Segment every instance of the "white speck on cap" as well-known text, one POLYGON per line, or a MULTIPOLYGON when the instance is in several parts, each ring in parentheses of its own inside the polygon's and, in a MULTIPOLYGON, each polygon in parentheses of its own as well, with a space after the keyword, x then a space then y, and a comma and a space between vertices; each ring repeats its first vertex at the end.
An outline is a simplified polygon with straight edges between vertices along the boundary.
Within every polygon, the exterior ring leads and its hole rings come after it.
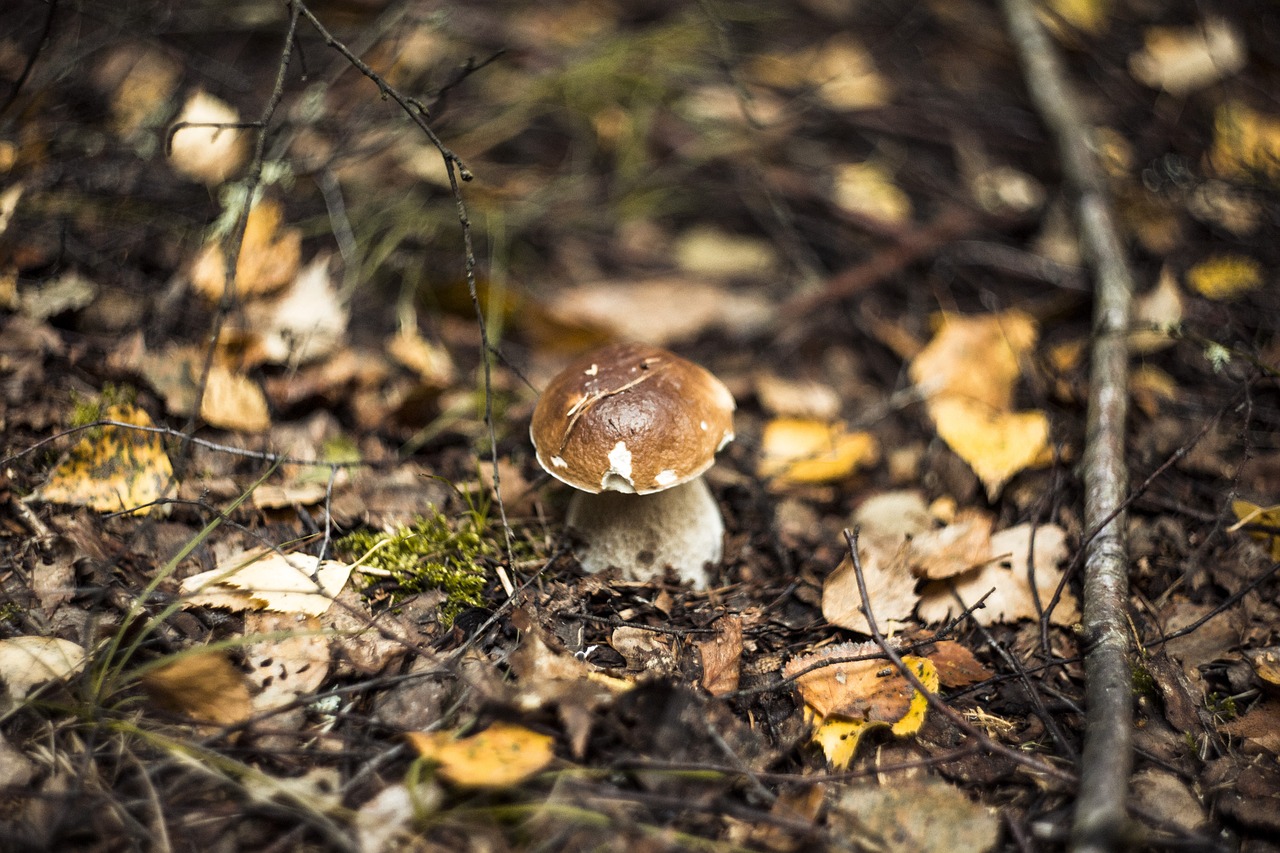
POLYGON ((705 432, 709 427, 708 423, 704 420, 700 422, 700 429, 705 432))
POLYGON ((593 376, 597 375, 599 370, 599 366, 597 363, 593 363, 588 369, 584 371, 584 375, 593 376))
POLYGON ((550 460, 554 466, 561 468, 568 467, 566 461, 562 458, 558 456, 553 456, 550 460))
POLYGON ((601 484, 606 485, 611 476, 619 477, 632 485, 632 455, 625 442, 619 441, 609 453, 608 458, 611 466, 601 484))
POLYGON ((676 472, 672 469, 665 469, 655 474, 654 481, 658 486, 667 487, 674 484, 677 479, 676 472))

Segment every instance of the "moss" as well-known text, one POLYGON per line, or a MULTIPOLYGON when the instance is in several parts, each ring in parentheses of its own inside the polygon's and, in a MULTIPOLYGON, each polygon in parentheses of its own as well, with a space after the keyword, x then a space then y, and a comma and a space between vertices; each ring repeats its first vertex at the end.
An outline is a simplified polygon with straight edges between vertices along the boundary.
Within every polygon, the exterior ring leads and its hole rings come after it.
POLYGON ((442 623, 449 626, 457 614, 465 608, 481 606, 486 580, 482 558, 496 554, 496 549, 484 536, 485 519, 482 513, 471 512, 452 522, 436 510, 432 515, 419 517, 411 526, 401 525, 391 532, 357 531, 337 541, 337 549, 368 566, 385 572, 389 575, 387 585, 378 583, 379 589, 389 585, 390 601, 395 603, 415 594, 438 589, 447 596, 440 613, 442 623))

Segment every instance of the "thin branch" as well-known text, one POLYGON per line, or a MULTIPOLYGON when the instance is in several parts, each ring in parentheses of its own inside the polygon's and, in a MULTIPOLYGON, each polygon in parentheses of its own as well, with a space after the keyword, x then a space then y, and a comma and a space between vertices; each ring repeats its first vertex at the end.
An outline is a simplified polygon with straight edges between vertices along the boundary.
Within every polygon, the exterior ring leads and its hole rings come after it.
POLYGON ((1132 766, 1133 705, 1130 666, 1131 641, 1128 624, 1128 557, 1124 534, 1126 518, 1123 507, 1129 480, 1123 450, 1127 415, 1128 350, 1126 342, 1134 285, 1108 195, 1104 176, 1095 156, 1088 127, 1067 81, 1058 53, 1046 35, 1029 0, 1001 0, 1008 29, 1020 59, 1031 98, 1054 137, 1066 180, 1075 194, 1079 236, 1095 280, 1090 389, 1084 457, 1085 527, 1097 533, 1085 546, 1083 620, 1086 645, 1086 731, 1071 846, 1076 853, 1103 853, 1124 847, 1127 818, 1128 781, 1132 766))

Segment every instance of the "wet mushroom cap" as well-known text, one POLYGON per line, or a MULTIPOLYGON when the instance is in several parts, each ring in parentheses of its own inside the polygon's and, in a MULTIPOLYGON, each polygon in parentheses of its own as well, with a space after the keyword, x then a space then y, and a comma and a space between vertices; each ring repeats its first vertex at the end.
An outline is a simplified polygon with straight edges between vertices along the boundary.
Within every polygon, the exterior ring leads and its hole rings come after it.
POLYGON ((595 350, 575 360, 551 381, 538 400, 529 429, 539 462, 552 476, 590 494, 610 490, 643 494, 658 492, 698 477, 713 464, 716 452, 733 439, 733 399, 727 388, 706 369, 658 347, 624 342, 595 350))

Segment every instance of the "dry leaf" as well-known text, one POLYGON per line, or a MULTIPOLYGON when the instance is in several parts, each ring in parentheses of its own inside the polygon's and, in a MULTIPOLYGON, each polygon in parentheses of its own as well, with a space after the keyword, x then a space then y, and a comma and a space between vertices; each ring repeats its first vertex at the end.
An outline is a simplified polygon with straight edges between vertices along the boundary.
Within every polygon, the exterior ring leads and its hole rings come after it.
POLYGON ((1222 255, 1199 262, 1186 272, 1187 284, 1194 290, 1207 298, 1215 300, 1227 300, 1235 298, 1259 287, 1263 282, 1263 271, 1260 263, 1252 258, 1238 255, 1222 255))
POLYGON ((828 831, 839 837, 858 838, 861 848, 884 853, 986 853, 997 848, 1001 832, 1001 818, 996 810, 972 799, 960 788, 934 777, 898 781, 891 785, 849 784, 835 788, 828 817, 828 831))
POLYGON ((944 527, 932 529, 918 534, 911 539, 907 557, 912 573, 918 577, 932 580, 950 577, 978 567, 987 561, 991 553, 991 537, 995 519, 983 512, 970 509, 960 511, 952 522, 944 527))
POLYGON ((1138 408, 1150 417, 1156 417, 1159 413, 1162 403, 1173 402, 1178 399, 1178 386, 1173 377, 1154 365, 1142 364, 1132 371, 1129 380, 1129 392, 1138 408))
POLYGON ((1266 698, 1252 707, 1243 715, 1238 718, 1219 726, 1219 730, 1227 734, 1245 739, 1264 750, 1273 754, 1280 754, 1280 698, 1266 698))
POLYGON ((76 643, 56 637, 20 636, 0 641, 0 680, 12 700, 22 700, 32 693, 35 688, 47 682, 64 679, 83 670, 86 657, 84 649, 76 643))
POLYGON ((1170 332, 1181 324, 1184 311, 1182 298, 1173 272, 1166 266, 1162 270, 1156 286, 1135 299, 1132 322, 1133 331, 1128 336, 1130 354, 1148 354, 1167 348, 1175 342, 1170 332))
POLYGON ((1260 649, 1243 650, 1243 654, 1253 668, 1255 673, 1264 684, 1273 690, 1280 687, 1280 647, 1273 646, 1260 649))
POLYGON ((220 560, 217 568, 187 578, 181 584, 180 593, 186 597, 185 606, 205 606, 237 610, 259 609, 319 616, 327 611, 350 577, 353 566, 330 560, 320 561, 314 556, 302 554, 287 555, 261 549, 231 555, 220 560))
POLYGON ((156 126, 162 119, 181 76, 181 65, 162 53, 133 44, 115 47, 97 67, 97 82, 100 87, 110 91, 110 109, 113 130, 120 136, 127 138, 143 128, 156 126))
POLYGON ((1216 173, 1222 178, 1248 180, 1265 179, 1273 182, 1280 178, 1280 118, 1258 112, 1237 101, 1230 101, 1219 106, 1215 114, 1214 141, 1208 156, 1209 162, 1216 173))
POLYGON ((839 394, 830 386, 811 380, 783 378, 765 370, 755 375, 753 379, 756 395, 762 407, 771 415, 810 419, 829 422, 834 420, 839 413, 841 402, 839 394))
POLYGON ((851 213, 890 224, 899 225, 909 222, 912 216, 912 207, 910 199, 893 181, 892 177, 884 167, 872 162, 842 164, 836 167, 834 181, 834 200, 837 206, 851 213))
POLYGON ((289 705, 299 697, 312 694, 320 687, 328 673, 330 664, 330 637, 323 632, 318 618, 292 613, 249 612, 245 614, 244 635, 248 638, 279 633, 283 636, 247 644, 245 650, 248 679, 256 689, 253 701, 254 712, 262 713, 289 705))
MULTIPOLYGON (((100 512, 131 512, 138 515, 146 515, 156 508, 155 503, 174 493, 176 487, 172 466, 159 437, 156 433, 105 425, 86 433, 52 472, 48 481, 31 495, 29 500, 89 507, 100 512)), ((109 406, 102 418, 143 427, 154 426, 145 411, 127 405, 109 406)))
POLYGON ((692 275, 723 279, 739 277, 758 277, 768 274, 778 263, 770 241, 732 234, 710 227, 695 227, 676 237, 674 248, 675 260, 680 269, 692 275))
POLYGON ((1207 18, 1202 25, 1187 28, 1151 27, 1144 32, 1144 50, 1129 56, 1129 70, 1135 79, 1152 88, 1159 88, 1180 96, 1202 89, 1242 70, 1247 62, 1247 53, 1243 38, 1228 21, 1218 18, 1207 18))
POLYGON ((761 441, 761 456, 758 468, 759 476, 781 485, 816 484, 840 481, 849 477, 858 469, 872 466, 879 461, 879 443, 871 434, 864 432, 847 432, 843 424, 792 418, 776 418, 765 425, 761 441))
POLYGON ((554 738, 520 726, 499 722, 477 734, 459 740, 448 732, 407 732, 406 737, 420 756, 439 765, 439 774, 452 783, 463 787, 486 788, 508 787, 527 780, 547 767, 554 758, 554 738))
POLYGON ((271 423, 266 400, 260 387, 246 376, 235 374, 222 365, 214 364, 210 369, 201 406, 201 417, 211 426, 234 431, 255 433, 264 431, 270 427, 271 423))
POLYGON ((167 710, 206 723, 227 726, 245 721, 254 714, 247 684, 241 672, 219 651, 194 650, 181 655, 171 662, 144 675, 141 683, 154 703, 167 710))
POLYGON ((949 397, 930 401, 929 406, 938 434, 958 456, 968 464, 983 483, 989 498, 994 501, 1008 481, 1019 472, 1028 468, 1042 466, 1052 461, 1053 455, 1049 440, 1049 427, 1046 414, 1039 411, 1013 412, 991 410, 982 404, 949 397))
POLYGON ((1063 35, 1061 25, 1065 24, 1079 31, 1093 35, 1098 35, 1105 31, 1111 0, 1048 0, 1047 6, 1051 13, 1041 12, 1041 18, 1054 34, 1063 35))
POLYGON ((715 623, 716 633, 714 637, 697 643, 702 665, 702 685, 712 696, 721 696, 738 690, 743 643, 743 628, 741 616, 723 616, 715 623))
POLYGON ((1021 374, 1020 363, 1033 349, 1038 336, 1036 322, 1027 314, 1016 309, 994 314, 971 316, 942 313, 935 336, 910 364, 909 373, 911 379, 929 399, 953 396, 977 403, 983 403, 991 410, 1004 411, 1011 410, 1015 383, 1021 374))
POLYGON ((927 656, 933 663, 938 673, 939 682, 949 688, 961 688, 992 678, 992 673, 974 655, 968 648, 955 641, 945 640, 933 644, 927 656))
MULTIPOLYGON (((1038 618, 1036 599, 1043 607, 1048 605, 1063 574, 1056 566, 1067 556, 1065 532, 1058 526, 1024 524, 998 532, 991 537, 991 561, 980 568, 947 580, 928 583, 920 595, 918 614, 922 621, 930 624, 943 623, 963 611, 952 592, 953 588, 966 606, 974 604, 991 589, 995 591, 986 598, 984 607, 974 612, 972 616, 979 624, 986 625, 1038 618), (1034 593, 1028 581, 1027 569, 1034 530, 1034 593)), ((1059 625, 1070 625, 1079 619, 1079 612, 1074 595, 1065 586, 1050 621, 1059 625)))
POLYGON ((852 518, 853 526, 859 530, 861 542, 875 541, 895 550, 905 540, 925 533, 934 528, 934 518, 931 514, 922 494, 914 490, 902 490, 875 494, 864 500, 855 511, 852 518))
POLYGON ((388 354, 402 365, 415 373, 424 385, 431 388, 449 388, 455 380, 455 370, 453 361, 446 347, 423 338, 416 328, 404 328, 388 342, 387 349, 388 354))
MULTIPOLYGON (((887 634, 892 633, 909 618, 919 599, 915 591, 915 579, 907 567, 903 555, 890 546, 868 540, 859 542, 860 560, 873 614, 880 629, 887 634)), ((824 581, 821 613, 830 624, 866 634, 871 632, 862 609, 856 573, 851 558, 846 557, 824 581)))
POLYGON ((269 300, 258 303, 250 314, 251 334, 255 337, 256 351, 246 355, 245 361, 249 364, 265 361, 271 363, 297 365, 310 363, 333 353, 344 340, 349 320, 349 310, 340 299, 330 271, 331 258, 321 254, 300 270, 286 289, 269 300))
MULTIPOLYGON (((243 129, 226 127, 183 127, 171 135, 170 164, 179 174, 210 186, 217 186, 240 171, 249 157, 249 139, 243 129)), ((203 91, 197 91, 188 99, 176 121, 197 124, 234 124, 240 121, 238 113, 229 105, 203 91)))
MULTIPOLYGON (((301 260, 301 232, 295 228, 282 228, 283 212, 279 204, 271 199, 262 199, 250 209, 236 269, 235 289, 241 297, 260 296, 278 291, 294 280, 298 273, 301 260)), ((210 302, 217 302, 222 298, 226 285, 226 269, 223 244, 217 240, 206 244, 192 266, 190 275, 193 288, 210 302)))

